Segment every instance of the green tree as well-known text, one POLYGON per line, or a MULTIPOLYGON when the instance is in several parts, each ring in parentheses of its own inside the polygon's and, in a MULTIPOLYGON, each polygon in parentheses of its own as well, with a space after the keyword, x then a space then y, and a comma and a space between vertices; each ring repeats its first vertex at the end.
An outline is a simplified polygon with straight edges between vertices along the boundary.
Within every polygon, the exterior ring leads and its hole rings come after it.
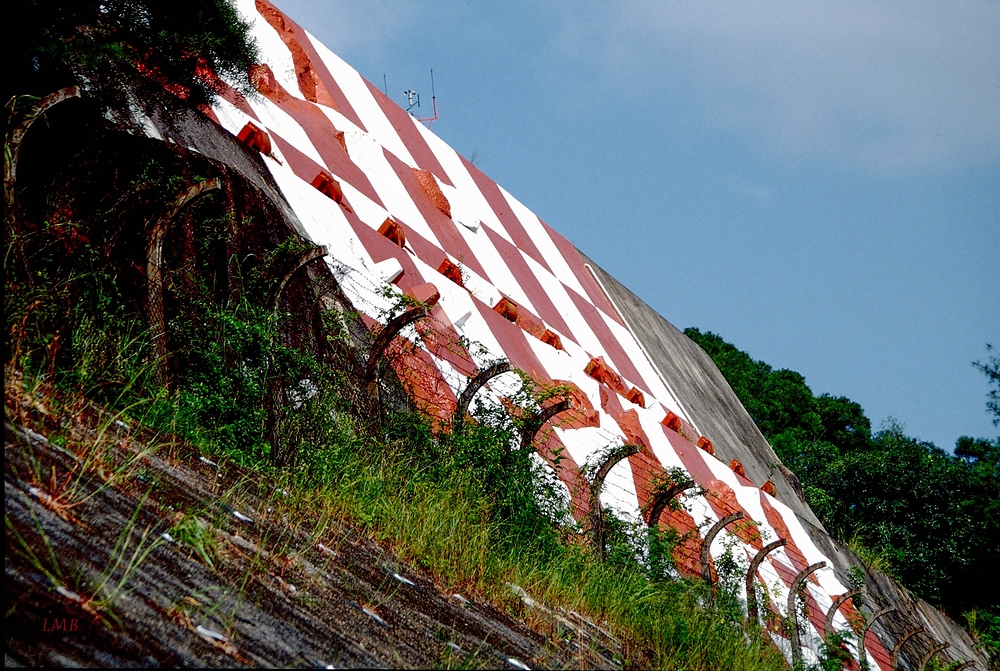
MULTIPOLYGON (((994 425, 1000 425, 1000 357, 995 354, 990 354, 986 363, 977 361, 972 364, 986 375, 989 382, 995 388, 990 390, 988 394, 987 409, 994 415, 993 422, 994 425)), ((987 343, 986 347, 988 352, 993 352, 995 351, 992 345, 987 343)))
POLYGON ((219 82, 205 72, 213 72, 249 92, 248 68, 259 59, 248 27, 228 0, 174 0, 166 3, 149 0, 30 0, 19 7, 18 32, 22 47, 13 53, 8 64, 8 84, 16 94, 43 95, 68 85, 81 85, 91 96, 112 104, 125 103, 128 95, 153 86, 167 89, 194 105, 210 100, 219 90, 219 82))

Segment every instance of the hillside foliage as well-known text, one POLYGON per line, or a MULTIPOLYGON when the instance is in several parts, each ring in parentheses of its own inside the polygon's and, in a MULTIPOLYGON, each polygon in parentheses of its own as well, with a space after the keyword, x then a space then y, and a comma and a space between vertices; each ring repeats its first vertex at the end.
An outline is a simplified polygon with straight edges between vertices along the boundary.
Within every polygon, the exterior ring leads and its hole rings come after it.
POLYGON ((196 105, 212 99, 221 89, 220 76, 249 93, 248 68, 258 60, 257 48, 250 35, 250 28, 228 0, 173 0, 169 3, 148 0, 30 0, 19 7, 18 36, 21 46, 8 63, 8 83, 16 94, 40 96, 70 85, 82 86, 90 96, 119 107, 138 91, 151 91, 159 95, 165 88, 188 103, 196 105))

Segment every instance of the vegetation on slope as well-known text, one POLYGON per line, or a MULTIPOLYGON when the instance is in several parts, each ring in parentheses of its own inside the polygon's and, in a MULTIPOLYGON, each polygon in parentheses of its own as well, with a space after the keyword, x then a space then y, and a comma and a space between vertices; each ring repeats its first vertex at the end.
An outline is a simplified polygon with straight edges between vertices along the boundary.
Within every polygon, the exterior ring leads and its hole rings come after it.
MULTIPOLYGON (((390 545, 398 554, 430 570, 443 585, 461 588, 522 614, 506 583, 515 583, 549 607, 579 612, 603 625, 622 641, 621 661, 629 666, 754 669, 781 668, 784 662, 758 628, 745 626, 736 597, 740 582, 725 583, 715 597, 701 582, 675 579, 662 560, 652 569, 637 558, 649 539, 623 528, 610 535, 609 561, 603 562, 574 524, 567 525, 551 480, 516 440, 517 425, 484 412, 459 435, 435 430, 397 395, 372 394, 358 373, 357 315, 327 307, 341 299, 324 265, 296 274, 277 298, 275 292, 291 262, 308 244, 283 225, 280 213, 247 181, 228 168, 162 143, 114 131, 85 106, 61 117, 54 113, 26 137, 18 178, 17 225, 5 227, 5 366, 22 372, 33 390, 52 383, 65 393, 95 401, 125 422, 183 440, 214 460, 222 456, 250 470, 264 487, 287 492, 283 505, 311 513, 302 519, 339 520, 390 545), (164 244, 162 311, 167 328, 166 359, 157 358, 150 333, 148 242, 156 221, 180 193, 213 178, 226 185, 192 201, 170 222, 164 244)), ((176 531, 183 542, 205 551, 191 553, 212 566, 212 534, 183 523, 176 531)), ((93 473, 75 475, 88 481, 108 466, 96 459, 93 473)), ((24 548, 8 530, 8 550, 24 548)))
MULTIPOLYGON (((782 462, 800 478, 808 503, 830 532, 856 550, 866 561, 892 574, 926 600, 935 603, 960 620, 964 618, 995 658, 1000 660, 1000 595, 997 582, 987 579, 1000 565, 1000 439, 960 437, 953 455, 932 444, 906 435, 903 427, 892 421, 876 432, 859 404, 846 398, 813 394, 800 374, 786 369, 778 370, 753 358, 713 333, 691 328, 684 331, 712 357, 782 462)), ((977 363, 993 385, 988 406, 1000 425, 1000 409, 996 404, 1000 382, 1000 359, 993 355, 986 363, 977 363)))
POLYGON ((21 47, 8 61, 8 85, 15 94, 41 96, 70 85, 82 86, 89 96, 127 110, 128 95, 141 91, 161 92, 165 86, 188 104, 197 105, 211 99, 219 90, 219 76, 249 92, 248 68, 258 60, 257 49, 250 37, 249 28, 228 0, 173 0, 167 3, 148 0, 30 0, 19 7, 18 31, 21 47))

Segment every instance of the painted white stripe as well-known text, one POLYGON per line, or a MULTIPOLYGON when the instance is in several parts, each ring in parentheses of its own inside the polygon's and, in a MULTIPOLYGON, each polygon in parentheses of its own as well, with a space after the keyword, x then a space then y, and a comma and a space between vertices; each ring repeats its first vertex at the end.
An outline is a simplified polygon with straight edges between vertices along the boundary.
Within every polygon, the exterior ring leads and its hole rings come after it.
POLYGON ((382 147, 371 135, 358 132, 345 132, 345 139, 351 159, 363 171, 387 209, 395 217, 440 249, 441 245, 403 184, 384 155, 382 147))
MULTIPOLYGON (((276 132, 284 140, 321 166, 328 167, 303 129, 296 120, 270 101, 262 98, 248 100, 251 107, 257 115, 266 130, 276 132)), ((281 151, 276 143, 272 141, 272 150, 276 155, 281 151)))
POLYGON ((263 63, 269 66, 278 82, 293 96, 302 97, 293 60, 290 52, 275 29, 263 18, 257 10, 254 0, 236 0, 235 5, 246 21, 250 24, 253 37, 257 42, 259 49, 259 55, 263 63))
MULTIPOLYGON (((587 299, 588 295, 558 247, 535 215, 501 187, 501 193, 553 272, 522 251, 523 258, 562 316, 580 346, 565 338, 563 353, 527 336, 527 341, 551 377, 570 380, 582 388, 600 414, 601 427, 572 430, 554 429, 580 465, 610 444, 625 440, 621 430, 600 407, 599 385, 581 372, 589 354, 608 356, 594 332, 563 287, 563 283, 587 299)), ((331 169, 361 220, 376 229, 390 212, 439 248, 443 248, 381 152, 383 147, 411 167, 416 163, 360 75, 311 36, 308 37, 370 133, 362 133, 342 112, 319 106, 337 128, 345 130, 350 157, 366 175, 387 207, 382 209, 331 169)), ((386 298, 380 293, 384 286, 375 276, 374 264, 339 207, 281 165, 265 162, 312 240, 331 248, 340 264, 332 264, 349 298, 367 315, 382 317, 400 291, 393 287, 386 298)), ((683 465, 657 424, 662 416, 660 404, 691 420, 630 329, 602 315, 609 329, 649 385, 651 410, 636 408, 655 454, 666 468, 683 465)), ((511 238, 455 152, 423 126, 415 125, 455 186, 441 185, 458 220, 480 220, 511 243, 511 238)), ((416 260, 419 269, 442 292, 441 306, 453 322, 471 313, 460 332, 484 345, 485 352, 473 346, 471 353, 480 365, 502 356, 501 348, 466 290, 435 274, 438 259, 416 260)), ((476 233, 460 226, 459 231, 496 286, 466 269, 469 287, 490 307, 498 300, 500 291, 541 317, 484 231, 476 233)), ((256 13, 253 0, 238 0, 238 6, 252 24, 266 62, 284 87, 295 95, 300 93, 291 56, 278 34, 256 13)), ((302 128, 288 115, 266 100, 249 100, 266 130, 274 131, 320 165, 324 163, 302 128)), ((602 502, 638 519, 637 497, 630 467, 622 462, 609 475, 602 502)), ((766 521, 757 488, 741 485, 735 475, 717 459, 706 459, 713 476, 731 486, 740 504, 760 523, 761 532, 777 537, 766 521)), ((825 559, 793 512, 780 501, 770 501, 788 526, 793 540, 810 563, 825 559)), ((809 587, 822 608, 846 589, 829 569, 816 573, 821 588, 809 587)), ((251 119, 222 99, 215 104, 215 112, 223 126, 235 134, 251 119)), ((445 381, 459 394, 467 380, 463 374, 446 362, 433 357, 445 381)), ((718 519, 702 496, 685 500, 697 524, 718 519)), ((788 594, 772 564, 766 561, 760 570, 767 583, 788 594)), ((815 645, 816 633, 805 626, 803 639, 815 645)), ((771 556, 790 564, 786 553, 780 550, 771 556)), ((846 619, 838 613, 836 623, 846 625, 846 619)), ((496 388, 514 384, 497 380, 496 388)), ((744 545, 744 553, 753 554, 753 549, 744 545)))
POLYGON ((409 166, 416 167, 416 163, 398 134, 372 94, 365 81, 357 71, 347 64, 312 35, 307 36, 331 74, 337 82, 351 106, 369 134, 380 144, 409 166))
POLYGON ((212 108, 218 118, 221 125, 234 136, 238 135, 247 122, 252 122, 258 126, 259 123, 241 110, 227 101, 220 97, 214 103, 212 108))
MULTIPOLYGON (((592 352, 603 351, 597 339, 560 281, 543 266, 522 250, 519 250, 521 256, 544 291, 549 299, 563 318, 572 333, 563 333, 553 324, 546 322, 547 326, 564 337, 579 340, 575 332, 579 329, 586 331, 586 335, 581 338, 580 345, 592 352), (575 316, 575 325, 567 316, 570 312, 575 316)), ((587 360, 581 365, 586 366, 587 360)))
POLYGON ((420 123, 415 123, 417 128, 446 173, 453 186, 438 183, 451 204, 452 216, 456 223, 482 221, 514 245, 511 235, 504 228, 455 150, 420 123))
POLYGON ((477 233, 473 233, 463 227, 459 227, 471 250, 487 275, 492 279, 494 287, 517 303, 524 306, 531 312, 537 315, 537 311, 517 281, 506 263, 489 238, 486 232, 482 229, 477 233))
POLYGON ((340 207, 326 196, 310 185, 301 180, 290 171, 290 170, 271 170, 279 187, 300 219, 307 235, 316 244, 326 246, 337 259, 355 267, 373 269, 375 264, 354 233, 340 207))
POLYGON ((622 318, 626 325, 625 327, 599 310, 602 318, 630 357, 634 365, 649 385, 654 385, 658 382, 662 389, 649 390, 654 396, 671 399, 676 410, 671 406, 671 410, 692 424, 697 432, 701 433, 684 406, 680 398, 674 391, 642 344, 638 337, 597 274, 589 264, 583 263, 586 268, 614 308, 622 318), (634 355, 633 348, 637 349, 641 357, 634 355))
POLYGON ((502 187, 499 187, 501 192, 522 225, 555 275, 568 286, 586 298, 588 295, 565 259, 536 215, 502 187))

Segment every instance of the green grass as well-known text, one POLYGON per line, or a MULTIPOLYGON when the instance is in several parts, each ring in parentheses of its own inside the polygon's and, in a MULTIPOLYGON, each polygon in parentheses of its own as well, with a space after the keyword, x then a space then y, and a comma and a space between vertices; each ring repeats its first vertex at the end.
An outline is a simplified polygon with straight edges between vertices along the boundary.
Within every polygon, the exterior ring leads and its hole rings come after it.
MULTIPOLYGON (((621 641, 620 660, 628 667, 755 670, 785 668, 784 661, 755 627, 747 627, 733 595, 722 589, 715 597, 700 581, 668 580, 636 559, 638 547, 649 539, 610 519, 608 562, 601 561, 575 526, 565 526, 565 504, 553 481, 518 445, 516 422, 484 411, 459 434, 435 434, 427 420, 415 413, 384 408, 378 422, 358 409, 365 384, 345 373, 349 365, 290 347, 282 334, 295 326, 294 315, 278 315, 260 306, 270 287, 246 273, 243 298, 218 302, 196 276, 188 278, 190 295, 175 294, 176 310, 169 324, 172 389, 157 387, 142 307, 117 300, 116 275, 82 268, 65 277, 58 262, 44 266, 66 300, 55 306, 45 301, 45 287, 16 282, 6 297, 8 366, 24 370, 24 381, 43 379, 111 411, 76 477, 82 483, 103 467, 102 486, 115 486, 138 475, 139 458, 118 465, 109 463, 113 420, 133 426, 132 436, 153 435, 159 447, 183 439, 216 461, 229 460, 249 470, 249 475, 220 496, 235 506, 245 494, 266 501, 271 520, 288 520, 284 532, 260 541, 271 557, 290 557, 303 537, 315 545, 329 526, 348 526, 391 548, 403 559, 428 571, 441 588, 485 599, 515 617, 545 628, 544 618, 513 595, 507 583, 517 584, 550 609, 578 612, 610 631, 621 641), (298 407, 282 406, 280 427, 269 438, 264 408, 275 374, 288 386, 307 377, 319 392, 298 407), (282 469, 272 466, 269 441, 277 435, 292 458, 282 469)), ((109 604, 126 589, 132 569, 146 557, 154 542, 148 537, 126 543, 122 536, 100 591, 109 604)), ((191 508, 169 532, 210 568, 217 564, 216 533, 191 508)), ((538 400, 537 389, 523 395, 538 400)), ((32 474, 39 485, 46 474, 32 474)))
MULTIPOLYGON (((560 539, 560 530, 543 517, 528 535, 502 512, 503 495, 484 488, 483 468, 454 466, 463 456, 448 451, 456 447, 441 440, 438 457, 445 465, 428 466, 417 447, 402 440, 386 442, 364 438, 341 426, 313 459, 285 482, 289 495, 274 499, 275 504, 314 518, 334 517, 360 528, 389 546, 402 557, 431 572, 442 587, 487 598, 517 616, 529 616, 519 600, 512 597, 507 582, 517 584, 548 607, 580 612, 595 621, 603 622, 634 654, 633 664, 660 668, 739 669, 783 668, 783 659, 760 641, 760 631, 746 631, 731 603, 714 604, 702 583, 682 581, 652 581, 640 563, 602 563, 585 545, 560 539)), ((484 439, 497 439, 488 430, 484 439)))

